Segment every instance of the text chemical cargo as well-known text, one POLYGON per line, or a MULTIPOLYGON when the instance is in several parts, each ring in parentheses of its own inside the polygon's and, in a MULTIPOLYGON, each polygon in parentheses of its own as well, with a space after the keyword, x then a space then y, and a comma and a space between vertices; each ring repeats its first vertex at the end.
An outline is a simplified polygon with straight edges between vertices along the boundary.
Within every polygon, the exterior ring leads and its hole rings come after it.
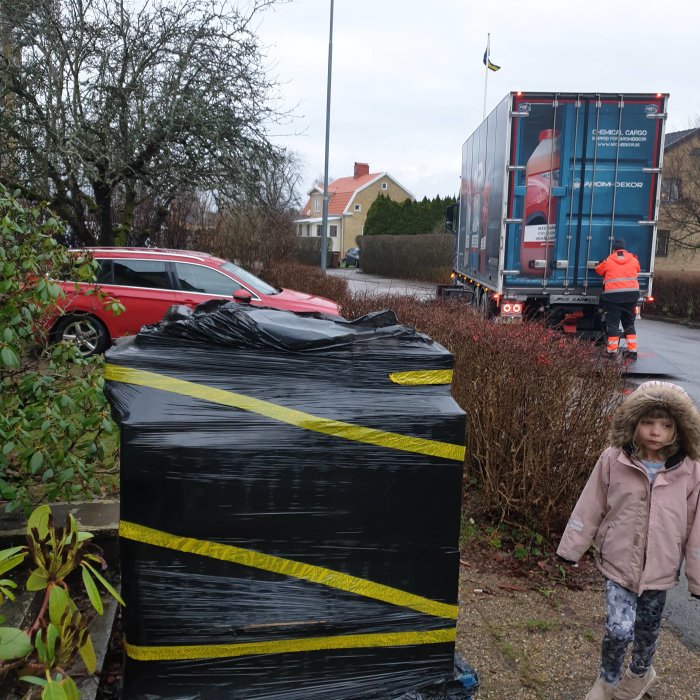
POLYGON ((463 144, 459 201, 452 224, 456 239, 454 284, 441 290, 444 294, 461 290, 488 315, 543 316, 552 324, 583 335, 598 333, 601 327, 598 306, 603 281, 592 268, 611 253, 613 241, 621 237, 640 263, 640 299, 650 296, 655 252, 667 94, 514 93, 508 94, 463 144))

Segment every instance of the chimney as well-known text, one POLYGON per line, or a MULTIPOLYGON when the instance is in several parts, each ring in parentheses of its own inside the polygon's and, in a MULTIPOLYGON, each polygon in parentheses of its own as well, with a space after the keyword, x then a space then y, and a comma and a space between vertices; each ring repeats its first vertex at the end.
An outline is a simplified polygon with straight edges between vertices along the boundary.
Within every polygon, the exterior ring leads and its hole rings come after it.
POLYGON ((361 177, 369 174, 369 165, 366 163, 362 163, 354 162, 354 179, 357 179, 361 177))

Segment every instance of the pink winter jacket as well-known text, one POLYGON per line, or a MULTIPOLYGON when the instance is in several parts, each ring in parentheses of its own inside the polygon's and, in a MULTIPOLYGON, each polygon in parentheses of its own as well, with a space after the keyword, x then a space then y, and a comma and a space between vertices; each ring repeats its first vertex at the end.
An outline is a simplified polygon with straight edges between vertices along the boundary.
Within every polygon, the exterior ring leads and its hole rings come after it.
POLYGON ((691 594, 700 594, 700 519, 698 515, 700 494, 700 462, 684 457, 671 458, 650 485, 644 465, 621 448, 609 447, 600 457, 575 507, 556 553, 567 560, 578 561, 591 544, 595 542, 597 567, 605 577, 638 594, 646 590, 661 590, 673 588, 678 581, 682 560, 686 557, 686 574, 691 594))

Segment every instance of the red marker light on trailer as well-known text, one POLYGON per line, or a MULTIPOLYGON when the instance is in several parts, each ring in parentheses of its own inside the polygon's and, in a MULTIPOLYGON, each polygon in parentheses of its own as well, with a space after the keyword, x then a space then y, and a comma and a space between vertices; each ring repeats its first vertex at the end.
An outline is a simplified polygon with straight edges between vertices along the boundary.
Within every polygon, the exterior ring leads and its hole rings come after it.
POLYGON ((661 98, 663 95, 663 93, 657 93, 657 98, 661 98))
POLYGON ((510 303, 507 303, 503 305, 502 310, 506 313, 510 313, 512 308, 510 303))
POLYGON ((653 296, 649 296, 645 298, 645 302, 652 303, 656 300, 655 299, 653 296))
POLYGON ((520 313, 522 310, 522 305, 518 303, 517 303, 513 305, 512 309, 514 313, 520 313))
POLYGON ((523 92, 522 94, 522 91, 517 91, 516 95, 518 96, 522 96, 523 92))

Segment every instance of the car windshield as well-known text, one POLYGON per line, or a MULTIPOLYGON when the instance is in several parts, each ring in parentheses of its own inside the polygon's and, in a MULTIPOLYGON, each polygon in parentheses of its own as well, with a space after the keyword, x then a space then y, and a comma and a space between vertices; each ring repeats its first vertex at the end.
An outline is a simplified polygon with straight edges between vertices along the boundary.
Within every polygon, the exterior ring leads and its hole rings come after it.
POLYGON ((232 274, 245 285, 251 286, 257 291, 263 294, 270 295, 278 294, 279 290, 273 287, 256 276, 231 262, 226 261, 221 268, 232 274))

